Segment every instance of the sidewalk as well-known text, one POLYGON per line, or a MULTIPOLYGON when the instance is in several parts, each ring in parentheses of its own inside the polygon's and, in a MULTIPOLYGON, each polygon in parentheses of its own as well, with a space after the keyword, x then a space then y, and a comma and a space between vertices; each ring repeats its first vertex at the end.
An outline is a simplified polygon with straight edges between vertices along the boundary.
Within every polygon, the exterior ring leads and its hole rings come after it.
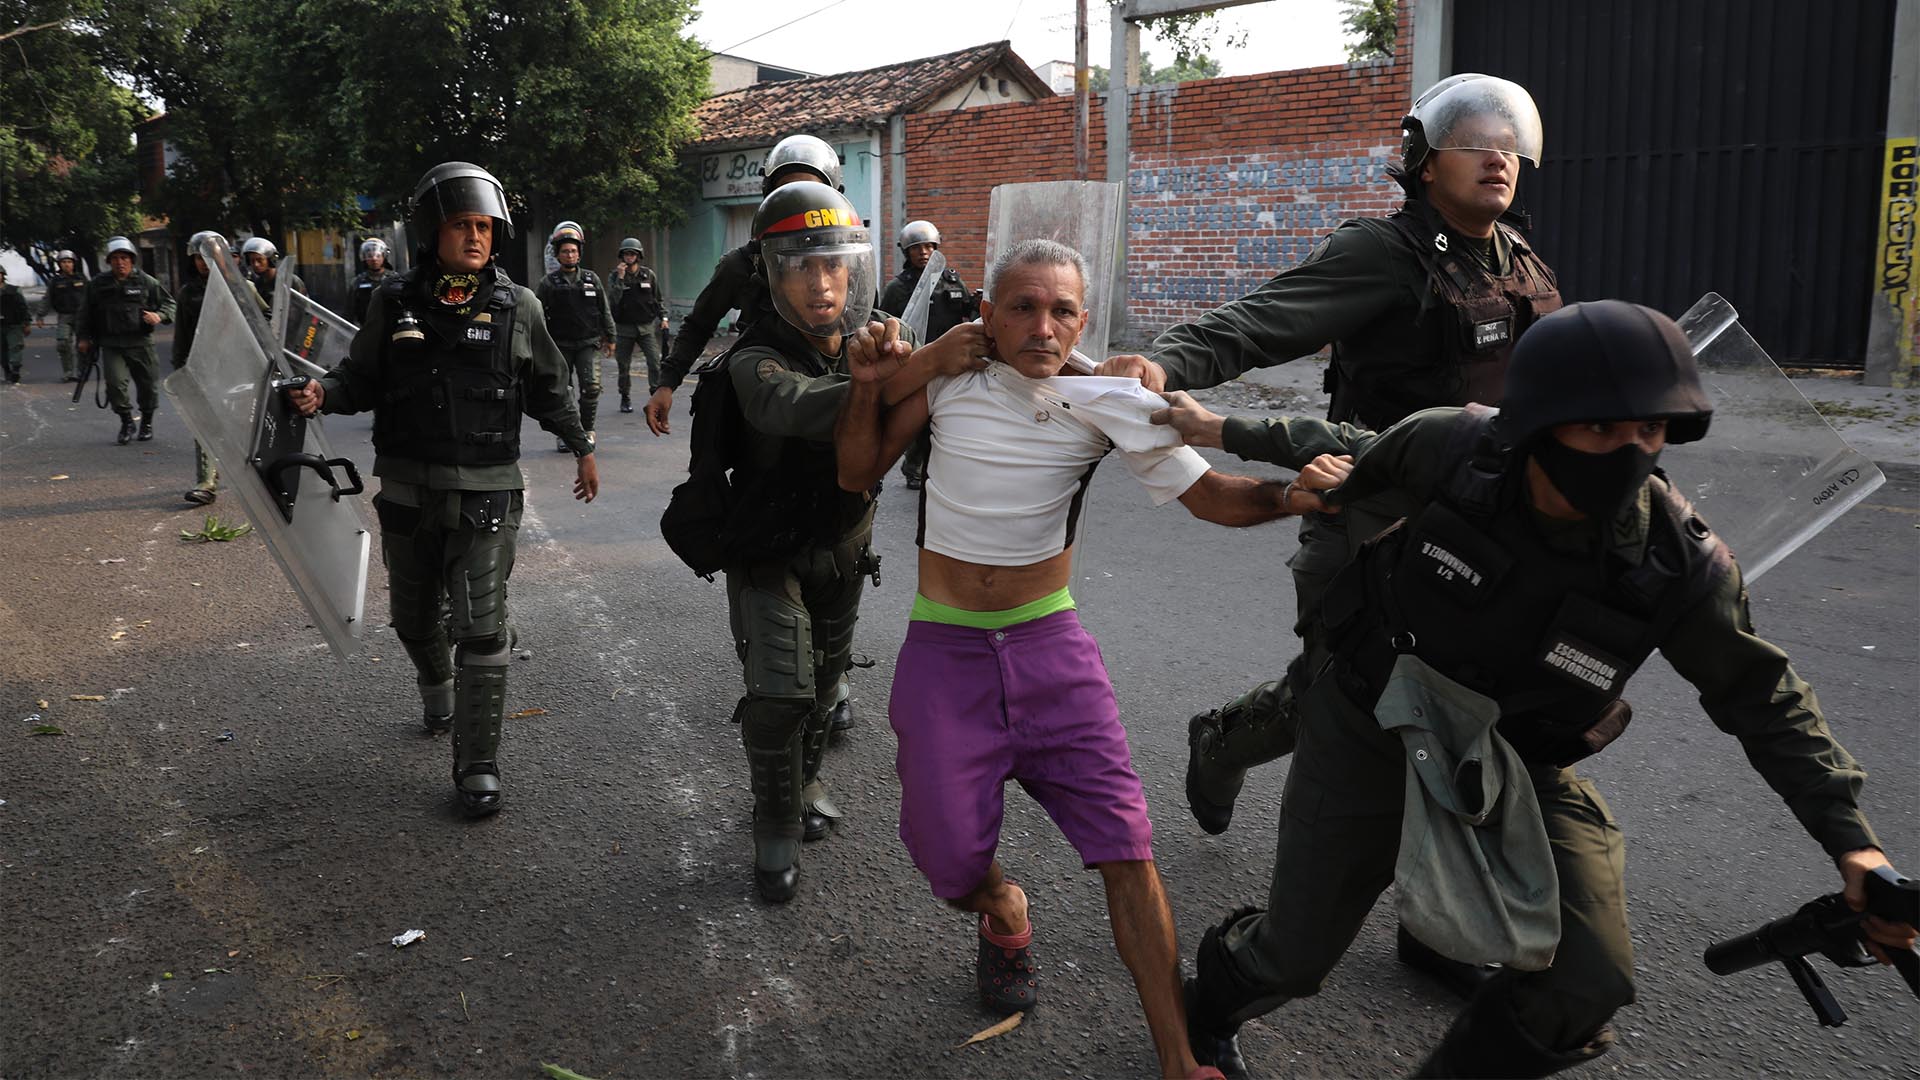
MULTIPOLYGON (((1878 463, 1920 467, 1920 388, 1899 389, 1863 386, 1860 372, 1817 369, 1789 369, 1795 385, 1842 437, 1878 463)), ((1249 372, 1240 379, 1256 400, 1269 399, 1273 411, 1325 416, 1328 400, 1322 388, 1327 363, 1323 358, 1312 357, 1249 372)))

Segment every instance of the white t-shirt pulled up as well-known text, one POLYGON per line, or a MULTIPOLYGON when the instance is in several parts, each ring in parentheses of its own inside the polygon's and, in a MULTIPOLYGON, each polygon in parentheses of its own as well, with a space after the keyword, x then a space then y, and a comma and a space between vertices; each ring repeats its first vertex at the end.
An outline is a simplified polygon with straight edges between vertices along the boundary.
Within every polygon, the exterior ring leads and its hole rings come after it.
MULTIPOLYGON (((1180 496, 1210 468, 1171 428, 1153 426, 1147 417, 1167 403, 1132 379, 1069 375, 1030 380, 1008 365, 994 361, 985 370, 934 378, 927 387, 933 443, 921 505, 920 544, 928 550, 979 565, 1028 566, 1060 553, 1071 544, 1085 491, 1099 462, 1113 449, 1158 506, 1180 496)), ((1076 352, 1069 363, 1084 372, 1092 365, 1076 352)))

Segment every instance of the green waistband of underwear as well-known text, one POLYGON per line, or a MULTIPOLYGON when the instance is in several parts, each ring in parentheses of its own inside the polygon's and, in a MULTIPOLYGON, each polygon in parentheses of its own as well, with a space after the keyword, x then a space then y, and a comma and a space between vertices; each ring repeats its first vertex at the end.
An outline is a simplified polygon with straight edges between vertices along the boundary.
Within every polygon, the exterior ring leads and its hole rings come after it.
POLYGON ((910 616, 911 620, 991 630, 1026 622, 1059 612, 1075 609, 1076 605, 1067 586, 1057 591, 1014 608, 994 611, 974 611, 941 604, 916 593, 910 616))

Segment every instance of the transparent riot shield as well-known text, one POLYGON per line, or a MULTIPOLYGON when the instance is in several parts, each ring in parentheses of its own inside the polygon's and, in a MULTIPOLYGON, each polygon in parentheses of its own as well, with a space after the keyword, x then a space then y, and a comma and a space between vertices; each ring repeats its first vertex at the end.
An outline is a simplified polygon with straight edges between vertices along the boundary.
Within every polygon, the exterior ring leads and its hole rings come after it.
POLYGON ((360 479, 351 462, 332 453, 320 424, 293 413, 280 389, 292 368, 222 240, 204 239, 199 250, 212 271, 189 361, 162 384, 192 433, 214 456, 225 479, 337 657, 357 650, 364 627, 363 606, 371 540, 359 510, 360 479))
POLYGON ((913 330, 916 341, 924 344, 927 340, 927 329, 930 313, 931 298, 935 287, 946 270, 947 264, 944 254, 936 248, 933 252, 906 305, 901 320, 913 330))
POLYGON ((991 191, 987 243, 988 267, 1007 247, 1026 239, 1052 239, 1075 249, 1085 257, 1090 269, 1085 305, 1091 315, 1077 349, 1097 365, 1107 359, 1117 302, 1124 301, 1125 279, 1121 245, 1123 227, 1121 190, 1118 184, 1080 181, 1060 181, 1001 185, 991 191))
POLYGON ((1700 442, 1671 447, 1662 454, 1662 467, 1733 550, 1748 581, 1756 579, 1824 529, 1885 482, 1885 476, 1871 460, 1851 447, 1826 421, 1739 322, 1738 312, 1720 295, 1709 292, 1677 321, 1693 346, 1700 373, 1715 409, 1709 436, 1700 442))
POLYGON ((344 317, 320 305, 305 294, 290 291, 288 295, 288 313, 281 340, 283 356, 295 372, 315 376, 320 375, 346 358, 358 326, 344 317))
POLYGON ((273 295, 262 298, 269 303, 269 329, 272 337, 277 341, 285 341, 286 327, 290 317, 290 298, 295 294, 290 285, 297 272, 297 264, 291 257, 282 257, 277 265, 273 295))

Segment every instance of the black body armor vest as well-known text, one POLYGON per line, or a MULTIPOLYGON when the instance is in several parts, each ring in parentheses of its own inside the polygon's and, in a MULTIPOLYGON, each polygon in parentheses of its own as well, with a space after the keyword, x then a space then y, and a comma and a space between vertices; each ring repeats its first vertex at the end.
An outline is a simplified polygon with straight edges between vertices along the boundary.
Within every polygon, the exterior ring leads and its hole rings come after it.
POLYGON ((388 280, 395 276, 393 270, 387 270, 376 276, 363 269, 354 277, 349 305, 351 316, 356 325, 364 324, 373 294, 388 280))
POLYGON ((1328 419, 1383 430, 1413 412, 1432 407, 1500 403, 1508 361, 1514 342, 1533 321, 1562 307, 1555 276, 1518 231, 1504 221, 1495 224, 1512 253, 1507 274, 1496 276, 1460 247, 1431 208, 1416 199, 1384 220, 1404 237, 1420 260, 1427 279, 1427 293, 1413 327, 1398 325, 1371 326, 1333 346, 1328 378, 1334 398, 1328 419))
POLYGON ((390 275, 382 284, 384 311, 381 404, 376 412, 373 439, 378 454, 448 465, 489 465, 517 461, 523 404, 512 354, 515 303, 514 285, 496 270, 490 293, 470 317, 447 312, 426 295, 422 270, 390 275))
POLYGON ((655 273, 650 267, 640 266, 632 281, 624 286, 618 305, 613 313, 616 323, 635 325, 657 320, 661 312, 655 273))
POLYGON ((89 286, 89 303, 91 310, 91 332, 97 336, 152 335, 153 329, 142 317, 147 291, 146 278, 137 270, 121 281, 108 272, 95 277, 89 286))
POLYGON ((1524 456, 1499 446, 1491 429, 1493 410, 1471 405, 1461 415, 1448 448, 1448 486, 1425 509, 1370 539, 1329 588, 1321 611, 1340 673, 1361 705, 1371 708, 1398 653, 1413 653, 1447 677, 1500 703, 1499 733, 1529 762, 1565 765, 1593 753, 1623 729, 1631 712, 1619 700, 1623 687, 1684 612, 1715 589, 1733 564, 1726 548, 1661 474, 1653 480, 1650 529, 1640 566, 1628 566, 1608 553, 1575 555, 1549 547, 1541 537, 1524 494, 1524 456))
POLYGON ((47 288, 47 299, 52 310, 63 315, 71 315, 77 313, 81 306, 87 283, 85 279, 77 275, 65 275, 57 272, 49 278, 47 288))
POLYGON ((578 280, 569 280, 566 271, 556 271, 547 277, 548 303, 546 312, 549 330, 556 342, 569 343, 601 339, 603 330, 599 307, 601 301, 600 284, 592 272, 583 269, 578 272, 578 280))

